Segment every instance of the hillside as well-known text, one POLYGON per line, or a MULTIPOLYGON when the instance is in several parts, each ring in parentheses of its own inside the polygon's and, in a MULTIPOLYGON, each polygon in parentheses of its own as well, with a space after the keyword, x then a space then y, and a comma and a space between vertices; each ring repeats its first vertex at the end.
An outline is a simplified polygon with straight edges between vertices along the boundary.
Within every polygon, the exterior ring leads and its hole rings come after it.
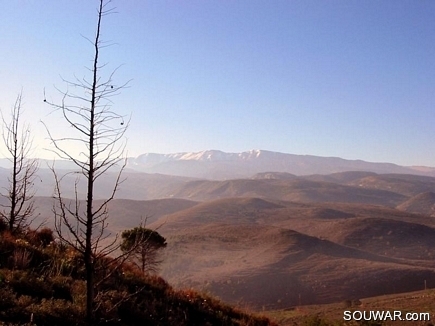
POLYGON ((182 186, 172 192, 171 197, 205 201, 220 198, 243 197, 256 197, 302 202, 343 202, 382 205, 394 207, 408 198, 403 195, 395 192, 370 188, 369 189, 356 186, 351 186, 329 182, 322 182, 307 180, 305 178, 289 179, 241 179, 221 181, 211 181, 207 180, 189 181, 182 186))
POLYGON ((174 284, 208 290, 229 302, 243 302, 258 309, 264 306, 277 308, 296 305, 301 293, 306 303, 331 302, 350 298, 413 290, 420 287, 423 277, 431 286, 435 286, 433 238, 435 234, 434 228, 420 224, 427 220, 424 216, 407 214, 394 209, 374 206, 343 204, 307 204, 250 198, 229 198, 202 203, 185 210, 168 215, 155 222, 154 226, 164 223, 158 230, 168 238, 169 245, 161 273, 174 284))
MULTIPOLYGON (((39 231, 29 230, 25 233, 14 235, 4 229, 1 223, 0 236, 0 325, 16 326, 21 325, 56 325, 73 326, 90 325, 85 320, 85 309, 84 300, 86 291, 84 262, 81 255, 72 248, 55 241, 50 230, 44 228, 39 231)), ((109 257, 96 263, 94 271, 96 293, 93 325, 146 325, 177 326, 182 325, 275 326, 268 318, 250 314, 225 304, 210 296, 191 290, 175 290, 166 281, 159 277, 143 273, 127 262, 116 261, 109 257)))
POLYGON ((380 175, 374 175, 357 179, 347 184, 350 185, 355 185, 364 188, 391 191, 407 196, 413 196, 417 194, 434 190, 435 192, 435 179, 431 177, 411 175, 403 174, 404 175, 394 174, 382 174, 380 175))
POLYGON ((382 322, 382 325, 390 326, 399 325, 431 325, 435 317, 435 290, 424 290, 406 293, 363 298, 356 300, 345 300, 337 303, 318 305, 300 305, 288 309, 272 311, 268 311, 267 314, 282 326, 287 326, 308 324, 317 325, 333 325, 342 324, 345 310, 354 311, 352 310, 367 311, 389 311, 393 314, 395 310, 402 312, 401 317, 405 320, 407 311, 419 314, 429 313, 429 316, 425 315, 418 316, 420 320, 411 321, 389 320, 382 322))
POLYGON ((400 260, 345 246, 289 230, 284 230, 268 226, 231 226, 216 223, 194 228, 187 228, 173 236, 168 236, 170 243, 163 269, 163 275, 179 287, 191 286, 209 291, 230 303, 243 303, 256 309, 269 308, 282 308, 295 305, 301 300, 305 303, 322 303, 387 293, 408 291, 421 287, 421 279, 426 279, 429 284, 435 284, 435 274, 432 264, 417 264, 412 261, 400 260))
POLYGON ((435 249, 433 243, 435 236, 435 229, 421 224, 407 222, 382 218, 357 218, 339 222, 341 223, 334 225, 337 231, 328 238, 340 244, 360 249, 369 252, 380 254, 387 257, 401 258, 405 259, 433 261, 435 256, 435 249))
MULTIPOLYGON (((421 193, 430 192, 435 192, 435 178, 424 176, 397 174, 376 174, 372 172, 351 171, 324 175, 318 175, 297 176, 286 173, 266 172, 253 175, 245 179, 217 180, 208 180, 157 174, 150 174, 127 171, 123 173, 123 181, 118 190, 117 199, 146 200, 169 198, 181 198, 196 201, 214 200, 218 198, 239 197, 257 197, 293 201, 316 202, 345 202, 384 205, 394 207, 421 193)), ((36 195, 42 197, 51 197, 54 189, 54 179, 51 171, 42 168, 38 173, 38 179, 35 185, 36 195)), ((113 170, 96 185, 96 199, 103 199, 110 195, 110 190, 117 175, 113 170)), ((63 179, 62 186, 62 197, 75 198, 74 188, 69 186, 77 181, 73 174, 67 174, 63 179)), ((83 180, 78 180, 77 187, 77 196, 84 199, 85 189, 83 180)), ((7 171, 0 169, 0 187, 7 187, 7 171)), ((64 175, 68 170, 60 170, 58 175, 64 175)))
MULTIPOLYGON (((115 199, 110 205, 109 241, 118 233, 146 222, 149 227, 157 229, 168 241, 161 270, 161 275, 177 288, 190 287, 216 295, 227 302, 245 305, 257 309, 273 309, 289 307, 300 303, 324 303, 369 296, 421 289, 421 280, 425 278, 428 287, 435 287, 433 239, 435 235, 435 220, 430 215, 434 178, 425 176, 387 174, 359 171, 349 171, 325 175, 298 176, 279 172, 261 173, 247 179, 221 180, 199 180, 161 175, 151 175, 131 172, 122 186, 123 196, 133 192, 135 197, 153 197, 149 200, 115 199)), ((41 219, 51 216, 52 198, 38 197, 36 202, 41 219)), ((54 222, 48 218, 48 226, 54 222)))
POLYGON ((410 198, 397 206, 398 209, 403 211, 427 215, 431 216, 435 216, 435 193, 431 191, 427 192, 423 192, 416 195, 410 198))

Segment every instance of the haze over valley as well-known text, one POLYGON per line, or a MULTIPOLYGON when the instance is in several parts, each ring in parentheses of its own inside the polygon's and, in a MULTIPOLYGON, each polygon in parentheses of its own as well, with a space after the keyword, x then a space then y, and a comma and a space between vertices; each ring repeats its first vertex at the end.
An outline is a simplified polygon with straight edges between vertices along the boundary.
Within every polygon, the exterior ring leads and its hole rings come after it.
MULTIPOLYGON (((215 151, 206 151, 195 155, 179 154, 158 156, 148 154, 129 160, 122 184, 115 200, 109 204, 110 222, 108 229, 112 237, 122 231, 146 222, 147 227, 158 230, 167 240, 168 246, 165 250, 160 272, 163 277, 178 287, 191 287, 212 293, 227 302, 246 305, 257 310, 286 308, 302 304, 325 303, 422 289, 425 283, 427 287, 435 287, 435 180, 432 168, 418 169, 385 163, 377 163, 259 151, 231 154, 215 151), (171 167, 173 172, 169 174, 143 172, 156 170, 168 172, 171 167), (356 166, 367 169, 353 170, 356 166)), ((51 171, 41 168, 36 182, 38 219, 52 225, 51 215, 53 185, 51 171)), ((115 177, 109 173, 97 187, 97 198, 104 199, 115 177)), ((78 196, 84 198, 84 190, 79 182, 78 196)), ((64 192, 63 197, 73 198, 73 192, 64 192)), ((62 182, 70 183, 74 180, 71 175, 62 182)))

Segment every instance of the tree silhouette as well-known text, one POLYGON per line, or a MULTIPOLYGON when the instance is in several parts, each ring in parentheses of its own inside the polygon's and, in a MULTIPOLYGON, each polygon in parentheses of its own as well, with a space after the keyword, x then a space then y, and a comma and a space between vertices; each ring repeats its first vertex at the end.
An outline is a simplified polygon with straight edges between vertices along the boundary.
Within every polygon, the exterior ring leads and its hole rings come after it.
POLYGON ((38 161, 29 157, 32 150, 32 141, 30 135, 30 128, 27 124, 21 127, 22 99, 22 93, 19 93, 10 114, 10 121, 6 121, 2 113, 3 128, 2 137, 8 153, 8 159, 12 165, 11 174, 8 179, 9 185, 5 193, 0 194, 6 198, 7 204, 0 205, 4 208, 0 212, 0 216, 6 223, 9 230, 13 233, 24 229, 28 227, 34 218, 34 193, 33 186, 38 168, 38 161))
POLYGON ((73 89, 76 93, 61 91, 62 99, 61 103, 57 104, 45 98, 44 102, 60 113, 74 134, 70 136, 55 137, 45 124, 47 132, 54 147, 53 151, 59 158, 68 160, 74 163, 78 170, 61 175, 52 167, 53 174, 55 179, 55 203, 53 207, 55 218, 55 227, 60 239, 72 246, 83 255, 86 273, 86 312, 88 324, 92 324, 96 308, 94 303, 98 290, 98 285, 102 280, 95 280, 98 268, 105 269, 109 268, 100 262, 114 263, 116 260, 103 259, 118 249, 117 239, 108 243, 104 241, 110 235, 107 230, 108 222, 108 203, 113 199, 121 181, 121 175, 127 161, 123 156, 125 145, 123 137, 128 125, 124 118, 113 110, 111 98, 119 93, 128 83, 118 86, 114 84, 112 79, 116 69, 106 78, 101 77, 101 71, 106 65, 100 63, 100 50, 107 45, 101 41, 102 18, 113 12, 114 8, 107 8, 111 1, 100 0, 97 12, 97 23, 95 37, 90 42, 93 48, 93 57, 92 66, 89 70, 91 74, 90 78, 76 79, 72 82, 65 80, 68 89, 73 89), (101 204, 95 205, 94 196, 95 186, 101 178, 106 176, 109 171, 116 171, 116 176, 111 193, 101 204), (76 176, 76 182, 70 186, 74 187, 75 197, 72 201, 65 200, 62 196, 63 178, 70 173, 76 176), (86 194, 85 207, 81 207, 81 203, 78 192, 80 177, 85 179, 86 185, 86 194), (79 154, 72 151, 72 147, 79 148, 79 154), (97 259, 100 263, 96 264, 97 259))
POLYGON ((121 250, 124 252, 130 252, 129 259, 131 261, 139 267, 143 273, 148 272, 156 272, 158 267, 161 262, 158 257, 160 250, 166 247, 166 239, 157 232, 143 227, 136 227, 136 228, 122 232, 122 237, 121 250))

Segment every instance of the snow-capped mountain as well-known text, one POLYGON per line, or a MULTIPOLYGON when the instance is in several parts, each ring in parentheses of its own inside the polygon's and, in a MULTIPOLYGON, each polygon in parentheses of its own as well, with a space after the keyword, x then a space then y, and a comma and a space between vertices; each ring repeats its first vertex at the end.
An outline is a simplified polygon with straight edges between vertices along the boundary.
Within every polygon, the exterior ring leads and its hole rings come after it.
POLYGON ((217 150, 207 150, 199 152, 187 152, 167 154, 146 153, 134 158, 129 158, 128 168, 143 172, 213 179, 223 179, 248 178, 257 173, 270 172, 282 172, 291 173, 296 175, 325 174, 348 171, 366 171, 382 173, 421 174, 434 176, 435 169, 431 168, 424 171, 410 167, 404 167, 389 163, 373 163, 360 160, 347 160, 335 157, 322 157, 307 155, 298 155, 262 150, 252 150, 239 153, 228 153, 217 150))
POLYGON ((211 162, 224 161, 243 161, 255 159, 261 156, 270 155, 275 152, 264 151, 260 150, 253 150, 240 153, 227 153, 222 151, 216 150, 205 150, 207 151, 195 152, 186 152, 170 154, 163 154, 149 153, 143 154, 139 156, 134 161, 139 164, 149 164, 164 163, 164 162, 180 160, 186 161, 190 160, 195 161, 207 161, 211 162))
MULTIPOLYGON (((287 173, 295 175, 328 174, 349 171, 363 171, 379 173, 393 173, 435 176, 435 168, 418 166, 414 167, 405 167, 390 163, 375 163, 358 160, 348 160, 336 157, 323 157, 308 155, 298 155, 262 150, 252 150, 239 153, 229 153, 218 150, 207 150, 199 152, 186 152, 166 154, 145 153, 135 158, 128 158, 127 169, 131 171, 154 173, 197 178, 222 180, 227 179, 250 178, 259 173, 269 177, 278 175, 276 173, 287 173), (265 174, 273 171, 275 174, 265 174)), ((71 161, 56 160, 55 169, 77 169, 71 161)), ((10 162, 6 159, 0 159, 0 168, 10 169, 10 162)), ((40 160, 41 169, 54 165, 52 161, 40 160)), ((258 174, 255 178, 262 177, 258 174)))

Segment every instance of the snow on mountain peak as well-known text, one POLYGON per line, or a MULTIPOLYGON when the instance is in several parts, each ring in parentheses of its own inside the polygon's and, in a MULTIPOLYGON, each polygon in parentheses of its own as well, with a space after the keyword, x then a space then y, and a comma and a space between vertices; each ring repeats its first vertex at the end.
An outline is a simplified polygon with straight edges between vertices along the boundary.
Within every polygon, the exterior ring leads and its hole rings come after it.
POLYGON ((434 169, 427 172, 419 171, 389 163, 372 163, 359 160, 347 160, 335 157, 322 157, 307 155, 297 155, 256 149, 238 153, 228 153, 217 150, 207 150, 199 152, 186 152, 166 154, 147 153, 128 160, 128 166, 133 169, 150 173, 158 173, 193 177, 218 179, 239 178, 251 176, 257 173, 270 172, 278 172, 291 173, 296 175, 337 173, 347 171, 368 171, 378 173, 399 173, 435 175, 434 169))
POLYGON ((226 161, 240 161, 254 160, 260 157, 264 157, 267 151, 259 150, 252 150, 239 153, 228 153, 218 150, 206 150, 198 152, 186 152, 167 154, 146 153, 141 155, 135 160, 135 164, 157 164, 166 162, 171 161, 175 161, 179 160, 184 161, 207 161, 211 162, 226 161))
POLYGON ((227 153, 217 150, 204 150, 206 151, 196 152, 191 152, 185 153, 178 159, 183 160, 191 160, 206 161, 210 161, 223 160, 227 153))

